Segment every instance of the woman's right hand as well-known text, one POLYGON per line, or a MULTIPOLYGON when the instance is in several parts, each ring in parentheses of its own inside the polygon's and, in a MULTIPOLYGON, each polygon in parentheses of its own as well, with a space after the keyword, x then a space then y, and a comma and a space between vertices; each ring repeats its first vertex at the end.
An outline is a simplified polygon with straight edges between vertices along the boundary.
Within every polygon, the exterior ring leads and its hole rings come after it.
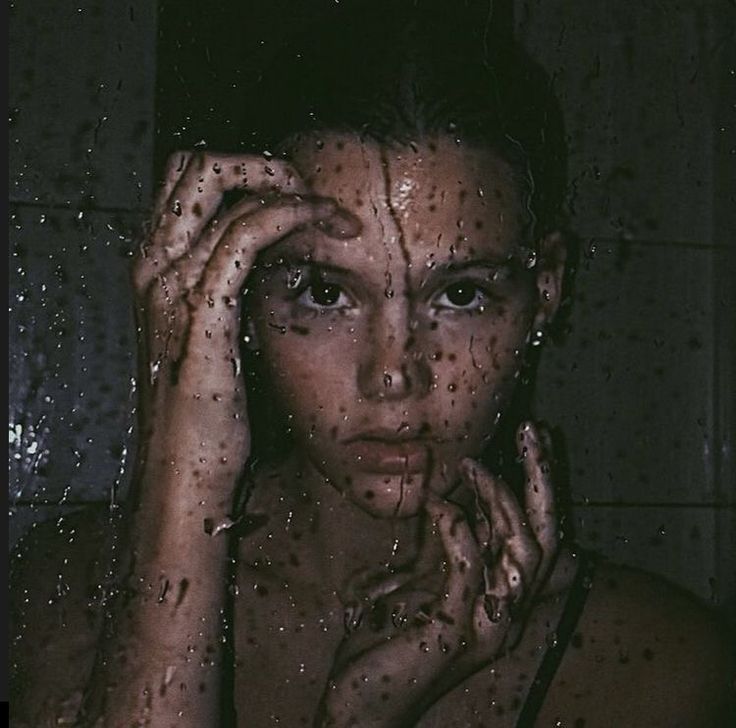
POLYGON ((227 481, 233 486, 249 455, 250 439, 239 347, 242 288, 258 253, 296 228, 330 218, 338 208, 333 200, 310 196, 295 170, 283 161, 250 155, 227 155, 180 152, 169 158, 164 185, 157 199, 149 231, 134 260, 133 274, 139 337, 139 415, 141 426, 141 464, 159 457, 195 475, 202 488, 217 487, 220 496, 227 481), (223 196, 230 191, 243 191, 243 198, 227 210, 222 211, 223 196))
POLYGON ((460 506, 428 491, 426 510, 433 528, 432 538, 440 539, 445 556, 440 567, 434 571, 442 575, 442 583, 419 575, 417 580, 384 595, 382 624, 361 628, 359 619, 338 649, 315 725, 341 728, 352 725, 386 727, 413 725, 434 701, 516 644, 525 625, 533 601, 543 591, 560 550, 553 484, 539 427, 527 422, 518 432, 517 445, 526 476, 523 504, 503 481, 486 470, 476 461, 465 459, 459 472, 469 491, 476 493, 476 518, 470 520, 460 506))

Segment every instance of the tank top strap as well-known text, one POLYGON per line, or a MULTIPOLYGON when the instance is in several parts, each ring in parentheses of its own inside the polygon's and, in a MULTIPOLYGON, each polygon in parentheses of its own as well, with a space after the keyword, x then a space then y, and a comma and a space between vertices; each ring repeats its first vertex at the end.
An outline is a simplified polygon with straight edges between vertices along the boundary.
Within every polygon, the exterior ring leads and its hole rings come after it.
POLYGON ((555 632, 555 640, 548 648, 534 678, 516 724, 516 728, 532 728, 545 699, 548 691, 572 637, 583 609, 592 584, 592 579, 596 563, 595 555, 581 550, 578 553, 579 564, 562 613, 555 632))

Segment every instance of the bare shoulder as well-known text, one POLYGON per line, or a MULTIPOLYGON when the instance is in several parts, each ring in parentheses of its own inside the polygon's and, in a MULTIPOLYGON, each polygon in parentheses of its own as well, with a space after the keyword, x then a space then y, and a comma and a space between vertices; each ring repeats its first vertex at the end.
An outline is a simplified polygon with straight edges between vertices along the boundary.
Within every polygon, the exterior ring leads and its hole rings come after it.
POLYGON ((555 679, 540 719, 565 717, 573 725, 600 726, 608 725, 694 727, 703 728, 723 726, 734 709, 734 681, 736 674, 733 637, 717 614, 689 593, 653 574, 603 561, 599 564, 582 614, 555 679))
POLYGON ((11 670, 11 723, 16 726, 53 724, 61 725, 75 712, 94 660, 95 649, 102 624, 102 600, 109 553, 106 547, 109 524, 106 507, 90 506, 61 519, 38 524, 23 537, 11 554, 10 564, 11 670))

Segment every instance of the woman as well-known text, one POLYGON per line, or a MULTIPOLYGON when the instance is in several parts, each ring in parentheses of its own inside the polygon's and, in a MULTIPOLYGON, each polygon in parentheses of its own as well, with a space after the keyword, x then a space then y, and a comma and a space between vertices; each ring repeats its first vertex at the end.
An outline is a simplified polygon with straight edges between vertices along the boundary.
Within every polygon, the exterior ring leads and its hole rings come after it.
POLYGON ((63 533, 42 531, 25 546, 13 592, 26 635, 15 653, 17 724, 197 726, 214 725, 432 726, 437 725, 721 725, 732 698, 732 666, 714 619, 693 600, 648 575, 584 559, 559 534, 550 434, 529 418, 527 390, 537 351, 561 304, 569 242, 559 213, 563 184, 553 110, 519 57, 486 52, 487 39, 400 7, 389 22, 370 8, 338 32, 323 31, 297 64, 291 54, 264 79, 250 143, 267 154, 175 153, 172 157, 132 274, 140 323, 139 454, 126 516, 111 536, 109 520, 84 513, 63 533), (48 603, 58 573, 64 573, 64 589, 48 603))

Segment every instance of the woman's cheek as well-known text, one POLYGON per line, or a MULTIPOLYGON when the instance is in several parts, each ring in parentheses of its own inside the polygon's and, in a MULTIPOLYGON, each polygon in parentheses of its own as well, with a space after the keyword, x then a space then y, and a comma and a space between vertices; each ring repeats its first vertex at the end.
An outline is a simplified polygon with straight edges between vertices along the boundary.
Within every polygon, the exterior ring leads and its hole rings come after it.
POLYGON ((457 440, 469 439, 474 441, 489 434, 516 383, 521 365, 526 329, 518 324, 522 320, 512 321, 502 319, 489 324, 487 319, 484 326, 469 327, 445 338, 444 345, 435 349, 430 355, 434 376, 434 388, 433 397, 437 403, 436 409, 441 412, 446 429, 452 430, 457 440))
POLYGON ((334 427, 320 424, 340 418, 338 409, 347 412, 349 408, 352 389, 350 382, 350 349, 347 343, 338 341, 338 337, 321 337, 306 324, 299 323, 290 325, 284 335, 269 336, 263 353, 269 364, 270 378, 280 404, 296 429, 309 432, 314 436, 319 427, 334 427))

